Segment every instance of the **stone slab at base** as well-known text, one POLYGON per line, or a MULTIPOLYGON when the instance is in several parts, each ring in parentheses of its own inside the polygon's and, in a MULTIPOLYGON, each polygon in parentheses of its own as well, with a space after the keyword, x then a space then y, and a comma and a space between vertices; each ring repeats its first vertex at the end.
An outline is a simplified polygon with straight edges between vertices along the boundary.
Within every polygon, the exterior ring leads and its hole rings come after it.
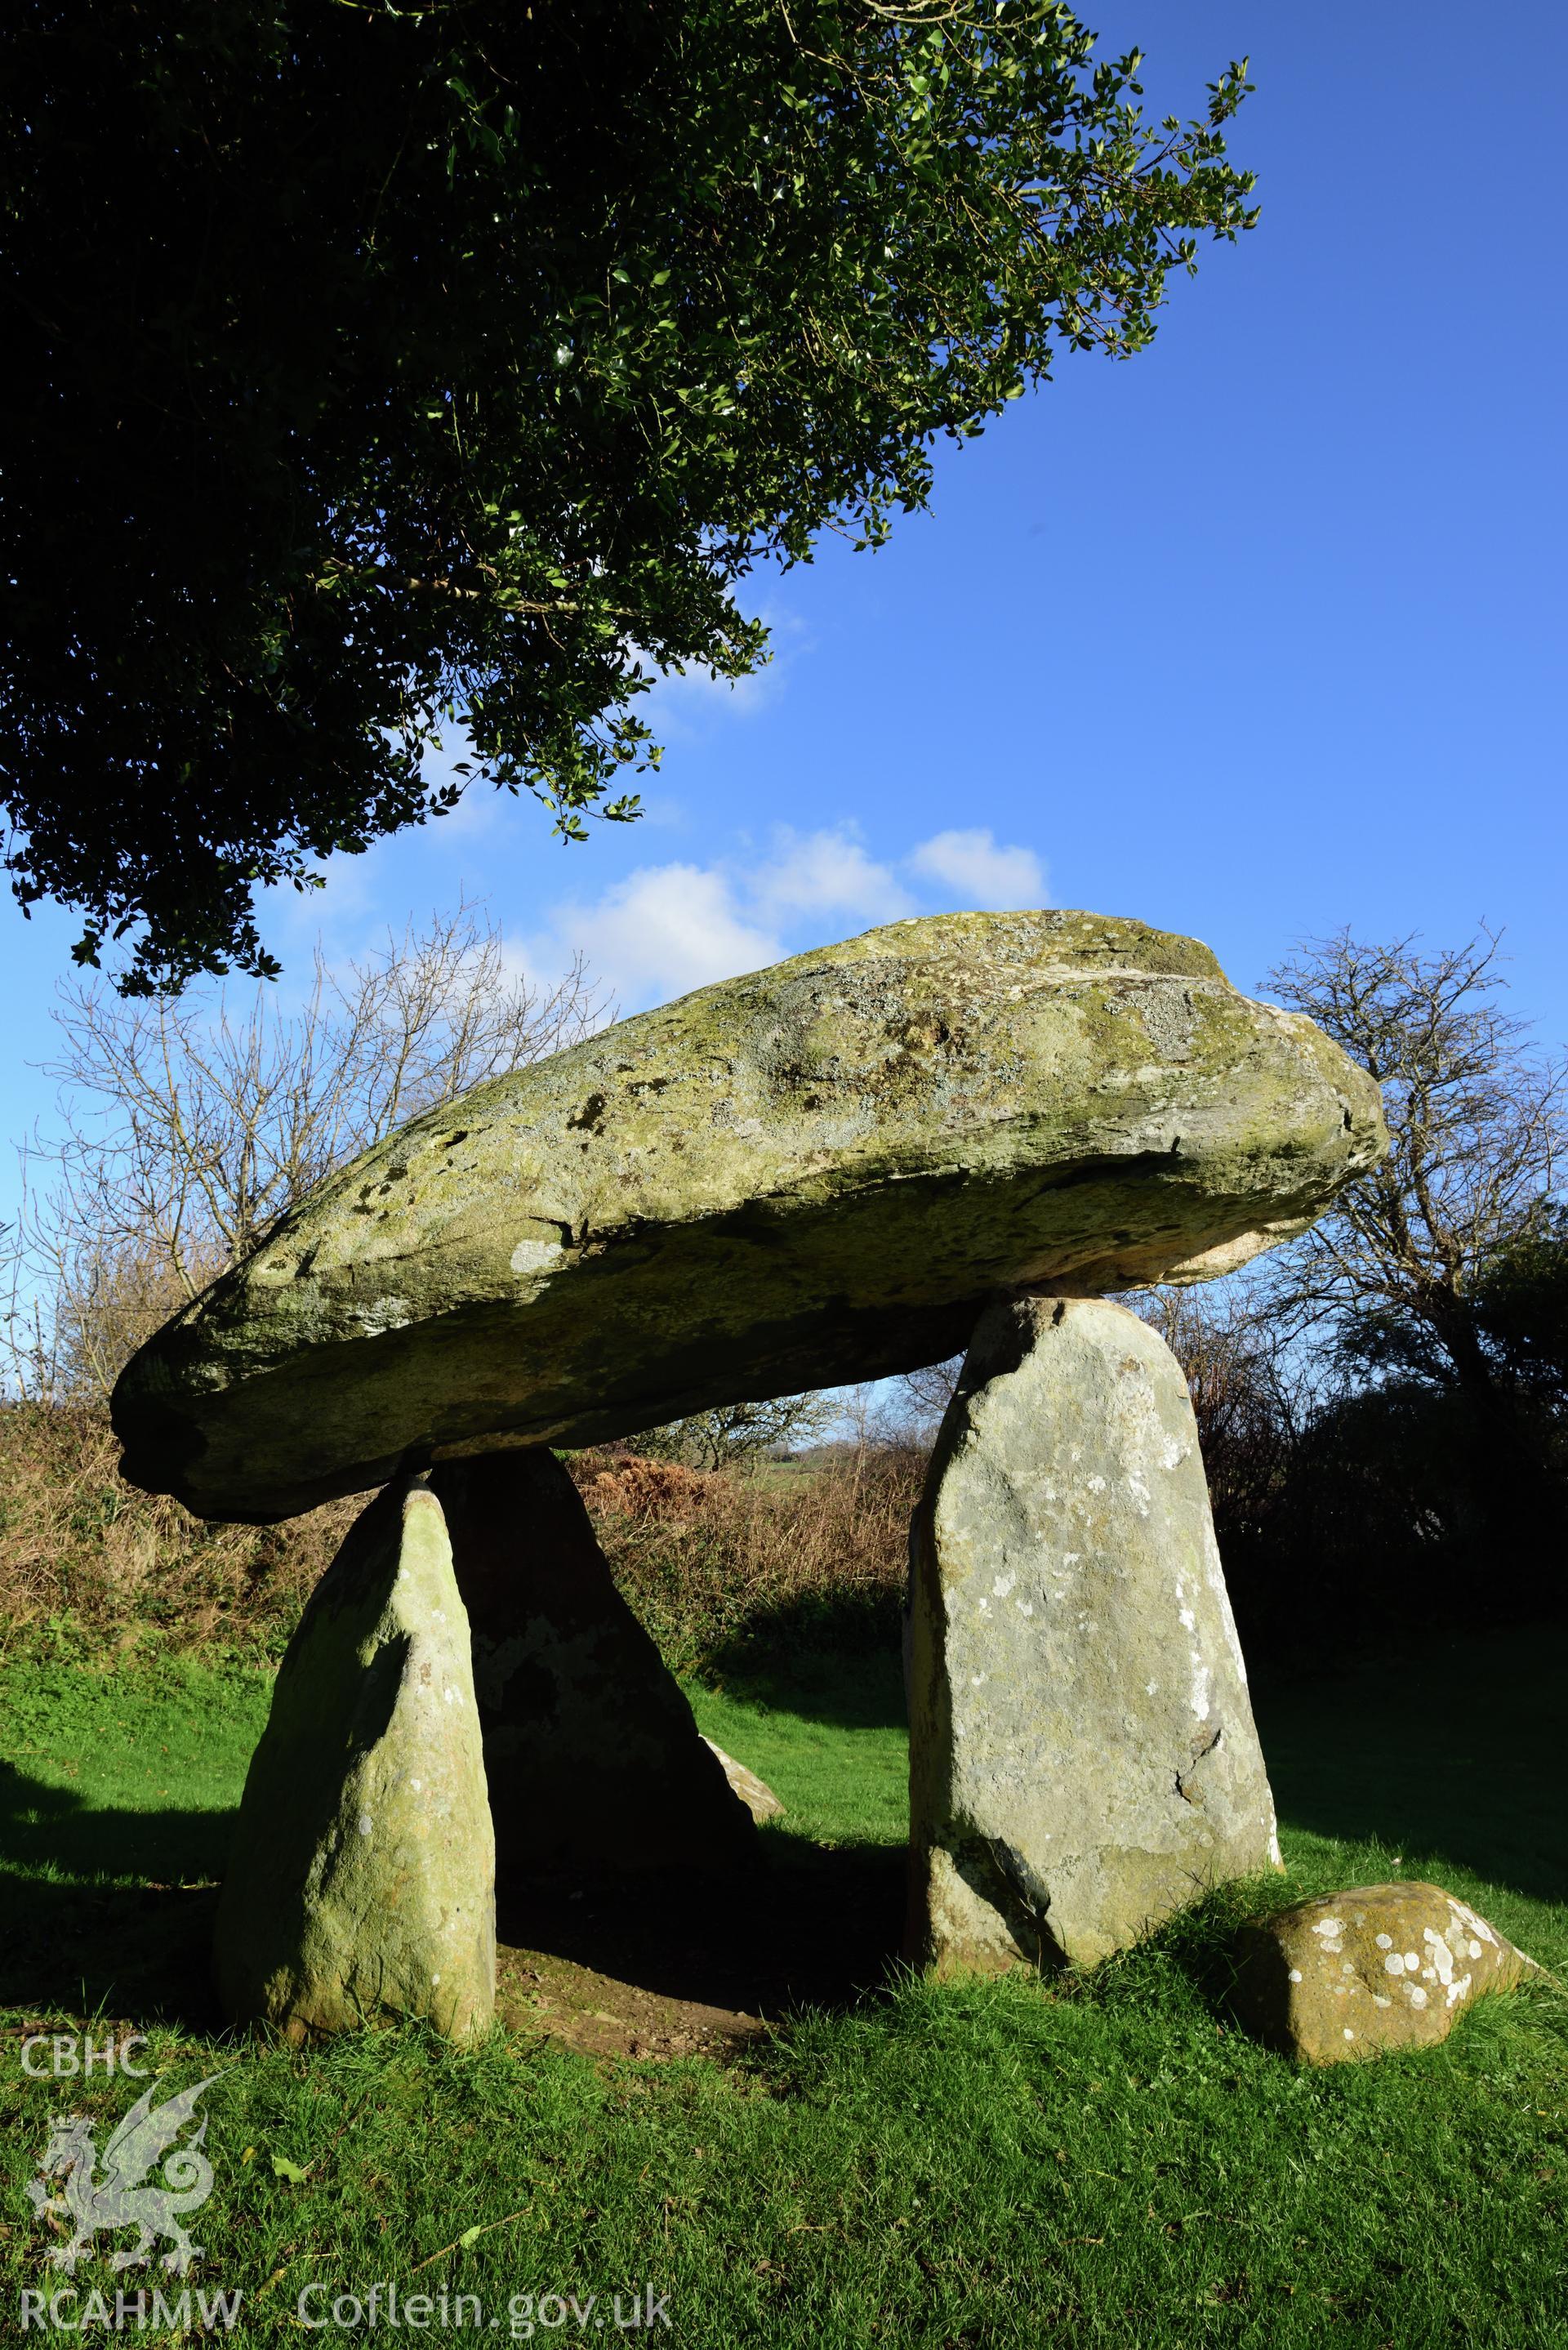
POLYGON ((1102 1299, 1025 1297, 992 1306, 981 1322, 940 1436, 913 1529, 907 1656, 911 1740, 911 1883, 906 1955, 945 1970, 1094 1962, 1133 1942, 1214 1883, 1279 1866, 1274 1815, 1214 1535, 1193 1410, 1179 1366, 1157 1334, 1127 1309, 1102 1299))
POLYGON ((711 1739, 704 1736, 703 1742, 719 1762, 730 1788, 758 1823, 783 1815, 785 1807, 772 1789, 755 1773, 720 1747, 711 1739))

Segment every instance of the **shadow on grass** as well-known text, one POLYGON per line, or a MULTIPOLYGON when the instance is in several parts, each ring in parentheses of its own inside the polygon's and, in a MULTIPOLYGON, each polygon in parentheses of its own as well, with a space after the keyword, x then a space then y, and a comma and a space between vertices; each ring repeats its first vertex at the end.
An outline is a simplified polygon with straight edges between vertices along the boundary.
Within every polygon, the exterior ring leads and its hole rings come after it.
POLYGON ((498 1936, 504 1944, 548 1954, 664 1997, 772 2018, 805 2005, 842 2009, 882 1984, 898 1951, 905 1898, 905 1855, 902 1847, 867 1843, 825 1847, 774 1826, 763 1831, 755 1866, 732 1877, 588 1877, 571 1876, 535 1879, 503 1889, 498 1900, 498 1936))
MULTIPOLYGON (((674 1998, 771 2016, 802 2004, 842 2006, 883 1980, 902 1929, 903 1852, 879 1844, 826 1848, 773 1828, 762 1835, 757 1865, 736 1878, 547 1879, 516 1888, 500 1903, 500 1938, 674 1998)), ((134 2012, 212 2029, 217 2021, 209 1983, 209 1955, 217 1894, 234 1825, 234 1812, 102 1808, 0 1762, 0 2005, 41 2012, 134 2012)))
POLYGON ((1281 1817, 1291 1825, 1335 1838, 1380 1840, 1400 1852, 1406 1876, 1420 1866, 1439 1877, 1445 1861, 1540 1899, 1568 1900, 1568 1688, 1563 1669, 1568 1627, 1557 1624, 1438 1648, 1395 1666, 1362 1669, 1309 1687, 1259 1692, 1255 1711, 1281 1817))
MULTIPOLYGON (((1258 1696, 1260 1728, 1282 1814, 1292 1826, 1337 1839, 1378 1839, 1399 1851, 1405 1875, 1466 1869, 1542 1900, 1568 1900, 1567 1700, 1561 1667, 1568 1635, 1559 1627, 1437 1650, 1398 1666, 1258 1696)), ((773 2016, 802 2004, 841 2007, 885 1980, 902 1927, 904 1852, 881 1842, 822 1847, 777 1825, 763 1832, 758 1868, 738 1883, 559 1880, 511 1889, 500 1907, 501 1939, 680 1999, 773 2016)), ((38 2012, 57 2005, 213 2022, 207 1972, 213 1912, 234 1815, 230 1811, 99 1807, 0 1762, 0 2002, 38 2012)), ((898 1658, 884 1647, 846 1655, 809 1646, 767 1657, 751 1641, 732 1659, 732 1693, 844 1728, 892 1726, 904 1718, 898 1658)), ((1210 1975, 1218 1908, 1199 1919, 1191 1946, 1172 1940, 1168 1955, 1183 1970, 1210 1975)))
POLYGON ((898 1623, 887 1610, 853 1600, 838 1610, 824 1602, 756 1613, 736 1634, 708 1653, 701 1678, 737 1697, 837 1728, 903 1728, 907 1719, 898 1623))
POLYGON ((85 1879, 111 1879, 140 1886, 151 1882, 177 1885, 211 1880, 223 1873, 234 1828, 234 1810, 206 1808, 108 1808, 88 1803, 73 1792, 36 1780, 12 1763, 0 1760, 0 1863, 18 1870, 85 1879))
POLYGON ((221 2027, 210 1981, 210 1955, 217 1898, 216 1886, 88 1886, 39 1881, 0 1869, 0 2005, 42 2017, 60 2013, 153 2019, 205 2032, 221 2027))
POLYGON ((0 1762, 0 2004, 39 2012, 63 2006, 73 2012, 134 2012, 210 2026, 216 2021, 207 1979, 215 1893, 233 1829, 232 1811, 99 1807, 0 1762))

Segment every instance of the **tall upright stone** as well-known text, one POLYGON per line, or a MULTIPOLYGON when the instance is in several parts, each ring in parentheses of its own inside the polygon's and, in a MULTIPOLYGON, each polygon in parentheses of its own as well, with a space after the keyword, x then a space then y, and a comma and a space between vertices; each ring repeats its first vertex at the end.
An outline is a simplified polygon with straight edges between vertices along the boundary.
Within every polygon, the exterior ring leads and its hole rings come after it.
POLYGON ((294 2038, 350 2027, 381 2012, 424 2017, 452 2038, 483 2031, 493 2016, 495 1975, 494 1851, 465 1616, 441 1510, 433 1494, 405 1480, 388 1489, 361 1514, 313 1595, 279 1670, 269 1718, 248 1773, 216 1924, 215 1969, 220 1999, 231 2022, 265 2022, 294 2038))
POLYGON ((619 1595, 570 1474, 549 1450, 540 1449, 487 1454, 439 1467, 431 1477, 450 1529, 458 1585, 472 1625, 474 1673, 502 1884, 567 1869, 586 1875, 733 1867, 755 1853, 754 1821, 697 1729, 691 1707, 649 1637, 619 1595))
POLYGON ((907 1648, 911 1738, 911 1877, 908 1954, 944 1969, 1094 1962, 1132 1941, 1215 1882, 1279 1865, 1273 1813, 1211 1521, 1194 1415, 1180 1367, 1157 1334, 1126 1308, 1099 1298, 1025 1296, 992 1307, 981 1319, 941 1431, 913 1531, 907 1648))

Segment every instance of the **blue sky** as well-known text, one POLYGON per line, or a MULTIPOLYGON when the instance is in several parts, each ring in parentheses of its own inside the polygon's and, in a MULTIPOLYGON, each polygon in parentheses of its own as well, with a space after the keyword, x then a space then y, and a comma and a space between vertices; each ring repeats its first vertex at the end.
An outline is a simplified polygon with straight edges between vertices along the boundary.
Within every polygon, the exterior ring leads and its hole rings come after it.
MULTIPOLYGON (((1206 249, 1198 280, 1176 282, 1155 348, 1127 365, 1064 358, 1055 382, 1012 408, 981 441, 940 459, 935 505, 874 557, 830 547, 812 568, 757 581, 755 600, 776 629, 774 667, 735 691, 691 679, 659 689, 652 714, 668 744, 643 824, 565 848, 530 805, 473 799, 455 817, 339 866, 323 895, 271 909, 271 944, 300 967, 320 925, 334 956, 468 894, 485 897, 519 953, 545 976, 579 946, 626 1010, 903 912, 1043 900, 1132 915, 1203 938, 1247 988, 1301 936, 1338 928, 1455 941, 1482 920, 1506 926, 1515 1005, 1558 1042, 1568 1033, 1564 948, 1563 93, 1568 89, 1568 9, 1524 0, 1480 15, 1454 4, 1120 0, 1090 15, 1112 51, 1141 42, 1156 110, 1193 111, 1221 65, 1250 51, 1257 88, 1234 129, 1233 153, 1259 172, 1262 225, 1238 246, 1206 249)), ((47 1003, 75 928, 47 910, 29 923, 0 906, 0 962, 9 1014, 0 1104, 12 1136, 49 1108, 47 1003)))

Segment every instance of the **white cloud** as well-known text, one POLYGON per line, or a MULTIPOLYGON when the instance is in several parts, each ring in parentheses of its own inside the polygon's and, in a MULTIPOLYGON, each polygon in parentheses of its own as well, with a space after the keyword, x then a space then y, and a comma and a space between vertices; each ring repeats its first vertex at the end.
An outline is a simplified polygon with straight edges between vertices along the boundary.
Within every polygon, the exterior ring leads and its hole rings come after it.
POLYGON ((517 803, 490 782, 477 776, 468 782, 458 803, 441 816, 431 818, 426 835, 433 846, 445 848, 485 837, 493 832, 517 803))
POLYGON ((256 893, 258 921, 264 941, 278 952, 286 966, 297 962, 317 939, 337 940, 346 935, 358 936, 363 927, 383 925, 384 870, 389 860, 388 843, 380 840, 360 854, 332 853, 313 868, 322 875, 321 886, 297 889, 286 883, 271 885, 256 893))
POLYGON ((639 652, 645 668, 654 672, 653 687, 635 706, 661 739, 689 743, 704 739, 715 720, 752 718, 772 706, 784 691, 795 658, 811 648, 804 622, 784 608, 764 607, 758 615, 769 630, 768 656, 762 666, 735 680, 716 674, 694 663, 683 671, 658 672, 650 656, 639 652))
MULTIPOLYGON (((676 862, 641 867, 593 900, 568 899, 550 909, 547 930, 526 945, 525 963, 535 974, 561 968, 576 952, 625 1014, 825 943, 856 928, 899 919, 919 910, 919 903, 890 864, 875 859, 847 825, 803 834, 780 827, 763 851, 712 863, 676 862)), ((1039 858, 1026 847, 997 844, 989 829, 950 830, 920 844, 901 861, 903 871, 941 889, 947 904, 1006 910, 1045 903, 1044 877, 1039 858)))
POLYGON ((649 694, 637 706, 637 714, 647 719, 656 733, 688 742, 701 735, 709 720, 725 716, 746 718, 755 716, 775 701, 783 687, 783 674, 776 660, 739 679, 731 679, 695 666, 681 673, 671 671, 659 677, 649 694))
POLYGON ((892 920, 910 910, 912 900, 888 867, 874 860, 846 828, 802 835, 783 827, 773 836, 770 853, 749 863, 732 859, 704 867, 684 861, 641 868, 592 901, 569 900, 552 909, 548 937, 531 941, 525 952, 529 969, 543 972, 580 951, 594 977, 610 991, 626 1012, 777 962, 793 949, 790 942, 814 944, 840 924, 892 920))
POLYGON ((956 903, 965 910, 1009 910, 1041 906, 1047 902, 1045 872, 1036 852, 1021 845, 999 845, 989 828, 949 829, 919 845, 906 860, 907 868, 922 879, 937 882, 954 894, 956 903))
POLYGON ((746 919, 729 875, 718 868, 675 863, 639 869, 589 905, 571 900, 553 911, 550 941, 532 945, 527 962, 537 970, 576 951, 582 953, 594 978, 613 992, 624 1012, 659 1002, 717 980, 734 976, 778 961, 786 951, 777 937, 746 919))
POLYGON ((747 887, 758 908, 775 920, 836 911, 871 922, 891 920, 912 910, 913 900, 888 867, 872 859, 848 829, 841 827, 802 836, 784 827, 774 834, 773 856, 747 876, 747 887))

